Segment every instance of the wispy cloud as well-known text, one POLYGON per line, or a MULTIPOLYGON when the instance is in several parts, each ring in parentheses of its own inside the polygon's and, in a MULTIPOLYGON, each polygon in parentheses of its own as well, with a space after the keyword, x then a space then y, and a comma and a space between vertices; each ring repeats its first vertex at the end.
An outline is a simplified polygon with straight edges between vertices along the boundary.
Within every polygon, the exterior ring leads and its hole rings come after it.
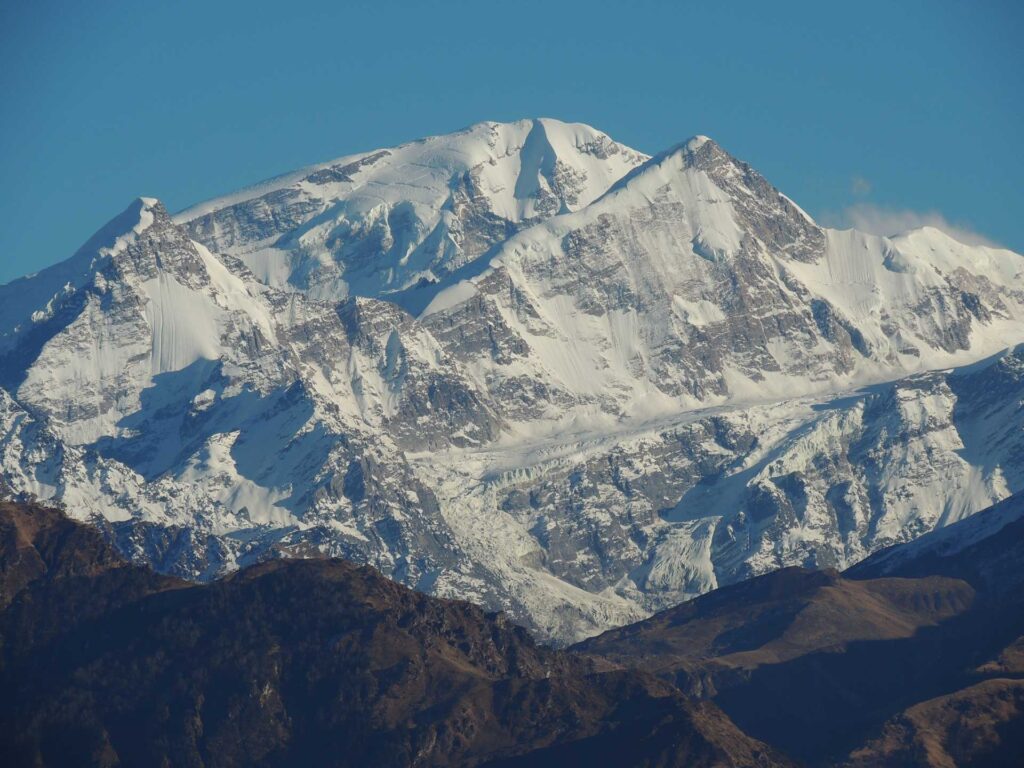
POLYGON ((873 188, 871 184, 865 177, 858 175, 854 175, 851 180, 851 193, 858 197, 863 197, 869 194, 873 188))
POLYGON ((820 216, 821 223, 834 228, 853 228, 868 233, 889 236, 926 226, 934 227, 963 243, 970 245, 983 245, 993 247, 1002 247, 997 243, 963 224, 950 222, 944 215, 936 211, 921 212, 905 209, 890 209, 870 203, 857 203, 838 213, 826 212, 820 216))

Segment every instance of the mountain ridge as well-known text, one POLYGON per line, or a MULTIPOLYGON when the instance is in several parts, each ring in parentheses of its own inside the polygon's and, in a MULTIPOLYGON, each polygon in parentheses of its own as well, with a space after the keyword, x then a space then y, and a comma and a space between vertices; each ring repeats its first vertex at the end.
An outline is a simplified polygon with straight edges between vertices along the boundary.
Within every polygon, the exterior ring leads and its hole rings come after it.
POLYGON ((671 681, 691 695, 714 700, 743 728, 809 765, 884 766, 1013 765, 1024 752, 1020 737, 1022 672, 1020 651, 1024 627, 1018 566, 1024 542, 1024 507, 1020 493, 971 517, 887 550, 842 573, 785 569, 717 590, 646 620, 585 641, 573 650, 633 664, 671 681))
POLYGON ((739 732, 713 705, 689 702, 666 684, 644 674, 541 648, 520 628, 469 603, 428 598, 382 577, 374 569, 335 560, 299 560, 264 563, 203 586, 184 584, 120 560, 94 529, 71 522, 54 510, 0 503, 0 673, 6 695, 0 698, 0 752, 9 765, 203 764, 208 765, 492 765, 522 757, 531 765, 557 765, 602 754, 622 766, 751 764, 788 767, 790 761, 739 732))
POLYGON ((0 503, 0 691, 0 752, 11 765, 91 765, 177 763, 280 765, 561 765, 595 761, 624 766, 790 766, 838 766, 1013 765, 1024 749, 1021 739, 1024 629, 1018 564, 1024 539, 1024 507, 1018 494, 994 508, 890 551, 913 575, 897 576, 788 568, 724 588, 563 651, 541 647, 507 618, 462 601, 442 600, 407 589, 366 566, 325 558, 274 560, 201 584, 186 583, 124 561, 98 531, 39 505, 0 503), (935 560, 929 538, 963 543, 935 560))

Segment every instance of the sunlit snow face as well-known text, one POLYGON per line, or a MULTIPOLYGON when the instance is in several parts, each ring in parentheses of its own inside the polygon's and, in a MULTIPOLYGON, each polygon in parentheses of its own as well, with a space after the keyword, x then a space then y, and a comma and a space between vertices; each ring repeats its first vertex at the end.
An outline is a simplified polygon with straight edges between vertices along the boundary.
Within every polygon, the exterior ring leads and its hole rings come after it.
POLYGON ((526 223, 584 207, 607 190, 617 180, 647 157, 615 143, 590 127, 543 119, 506 124, 482 123, 457 134, 433 138, 361 156, 343 158, 183 212, 176 218, 214 250, 235 254, 270 284, 298 289, 321 298, 384 294, 438 279, 478 257, 526 223))

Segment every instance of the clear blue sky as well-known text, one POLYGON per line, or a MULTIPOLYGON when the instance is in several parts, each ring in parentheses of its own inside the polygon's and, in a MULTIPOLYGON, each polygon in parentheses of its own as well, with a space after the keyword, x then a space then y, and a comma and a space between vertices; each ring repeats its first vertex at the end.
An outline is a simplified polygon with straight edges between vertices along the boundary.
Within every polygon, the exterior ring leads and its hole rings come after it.
POLYGON ((1021 2, 639 2, 300 2, 33 1, 0 3, 0 283, 63 259, 137 195, 158 196, 173 210, 311 162, 456 129, 480 121, 545 116, 590 123, 629 145, 653 153, 694 134, 707 134, 755 167, 815 216, 831 222, 903 216, 905 221, 938 216, 1024 252, 1024 13, 1021 2))

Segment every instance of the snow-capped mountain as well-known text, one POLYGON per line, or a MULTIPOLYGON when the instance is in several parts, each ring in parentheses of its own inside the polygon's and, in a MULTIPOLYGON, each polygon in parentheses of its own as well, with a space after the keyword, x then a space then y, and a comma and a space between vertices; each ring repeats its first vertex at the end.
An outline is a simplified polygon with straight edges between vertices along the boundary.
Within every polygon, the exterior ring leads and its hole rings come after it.
POLYGON ((1024 346, 1024 268, 1024 258, 1007 250, 966 246, 931 228, 891 238, 824 229, 751 168, 701 136, 649 159, 586 126, 536 120, 494 124, 315 166, 170 217, 156 200, 140 199, 64 263, 0 288, 0 467, 12 490, 61 500, 108 531, 126 553, 180 575, 203 578, 279 551, 340 555, 367 563, 418 589, 506 609, 546 638, 565 643, 709 590, 786 564, 846 566, 889 544, 907 540, 988 506, 1024 485, 1024 346))

